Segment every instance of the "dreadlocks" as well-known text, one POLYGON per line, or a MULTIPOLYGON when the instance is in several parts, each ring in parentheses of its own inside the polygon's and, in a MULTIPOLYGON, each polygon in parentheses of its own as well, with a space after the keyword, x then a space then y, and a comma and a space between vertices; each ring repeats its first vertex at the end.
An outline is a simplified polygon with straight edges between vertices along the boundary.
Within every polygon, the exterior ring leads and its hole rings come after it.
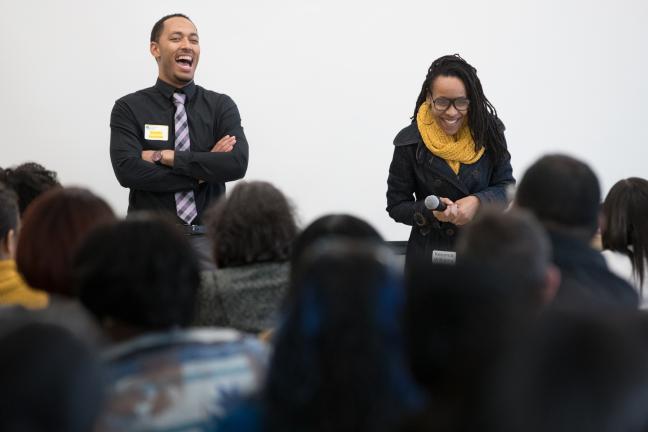
POLYGON ((416 117, 419 109, 431 92, 433 82, 439 76, 450 76, 458 78, 464 83, 470 103, 469 108, 468 125, 475 144, 475 151, 484 148, 492 153, 496 161, 508 156, 504 134, 504 126, 497 116, 496 110, 485 96, 479 79, 476 74, 477 70, 457 54, 440 57, 434 61, 429 68, 420 93, 417 99, 412 121, 416 121, 416 117))

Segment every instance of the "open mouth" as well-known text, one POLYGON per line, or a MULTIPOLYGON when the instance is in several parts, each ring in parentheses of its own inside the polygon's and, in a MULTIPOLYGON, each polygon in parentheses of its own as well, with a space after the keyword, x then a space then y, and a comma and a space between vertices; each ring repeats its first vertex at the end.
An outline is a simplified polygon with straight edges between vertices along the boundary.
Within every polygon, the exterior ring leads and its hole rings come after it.
POLYGON ((180 55, 175 58, 176 63, 180 68, 181 69, 185 71, 190 71, 192 67, 193 63, 193 57, 190 55, 180 55))

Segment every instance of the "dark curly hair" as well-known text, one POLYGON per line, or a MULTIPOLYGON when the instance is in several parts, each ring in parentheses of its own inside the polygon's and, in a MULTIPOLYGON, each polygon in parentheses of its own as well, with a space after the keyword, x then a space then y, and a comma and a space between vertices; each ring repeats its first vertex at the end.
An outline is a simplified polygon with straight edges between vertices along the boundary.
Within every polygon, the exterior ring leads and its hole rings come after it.
POLYGON ((270 183, 258 181, 238 183, 233 189, 229 197, 222 199, 207 213, 207 231, 213 243, 213 254, 218 268, 241 266, 261 262, 281 262, 289 259, 297 232, 293 208, 283 193, 270 183))
POLYGON ((0 170, 0 181, 15 191, 18 197, 18 203, 21 216, 27 207, 33 200, 44 192, 54 187, 61 186, 56 172, 47 169, 38 163, 32 162, 28 162, 17 166, 0 170))
POLYGON ((484 94, 481 83, 477 75, 477 70, 457 54, 442 56, 434 61, 429 68, 417 99, 412 121, 416 121, 416 117, 420 107, 431 93, 434 80, 440 76, 448 76, 455 77, 461 80, 466 88, 467 96, 470 101, 469 108, 468 123, 475 145, 475 150, 486 149, 498 160, 508 157, 508 152, 504 135, 504 125, 498 117, 496 110, 484 94))

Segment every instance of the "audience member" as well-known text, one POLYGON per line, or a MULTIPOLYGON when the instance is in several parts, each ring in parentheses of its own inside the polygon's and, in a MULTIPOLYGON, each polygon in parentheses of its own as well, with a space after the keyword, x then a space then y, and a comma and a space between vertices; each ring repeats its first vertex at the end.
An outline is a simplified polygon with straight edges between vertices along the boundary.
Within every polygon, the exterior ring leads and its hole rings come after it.
POLYGON ((394 271, 390 250, 368 243, 337 240, 313 246, 303 253, 294 272, 294 296, 289 300, 284 321, 277 332, 275 349, 264 388, 256 397, 235 409, 216 425, 219 432, 284 431, 371 431, 375 432, 395 430, 401 422, 420 408, 422 397, 406 370, 400 322, 403 292, 400 276, 394 271))
POLYGON ((185 329, 192 321, 200 278, 198 261, 190 244, 178 227, 152 216, 140 215, 125 221, 99 228, 87 240, 77 254, 75 268, 82 302, 97 318, 114 344, 103 354, 108 368, 108 400, 97 430, 199 430, 210 416, 220 412, 226 397, 253 390, 259 381, 265 366, 266 356, 265 348, 257 340, 229 329, 185 329))
POLYGON ((38 323, 30 323, 3 334, 0 338, 0 380, 2 387, 0 394, 0 430, 10 432, 86 432, 92 430, 99 414, 103 394, 102 372, 97 358, 82 342, 60 327, 38 323))
POLYGON ((633 285, 640 295, 642 309, 648 308, 648 183, 646 179, 633 177, 619 181, 610 190, 603 203, 603 219, 601 224, 603 252, 610 269, 633 285))
POLYGON ((521 296, 519 287, 501 272, 494 268, 467 260, 458 261, 455 265, 433 264, 422 260, 413 264, 407 274, 406 332, 410 362, 415 379, 429 394, 430 402, 425 414, 419 421, 422 425, 412 430, 428 430, 461 431, 478 430, 482 415, 480 404, 486 389, 484 378, 489 375, 501 357, 524 333, 528 326, 536 320, 537 307, 530 310, 527 296, 521 296))
POLYGON ((553 246, 554 261, 561 271, 562 282, 553 303, 553 307, 580 310, 595 308, 624 307, 637 308, 638 298, 636 291, 625 281, 609 270, 601 253, 591 248, 590 243, 597 229, 599 216, 600 194, 598 179, 590 167, 583 162, 565 155, 549 155, 541 158, 528 169, 519 184, 515 201, 517 206, 528 209, 534 213, 547 230, 553 246))
POLYGON ((498 432, 572 432, 576 431, 599 432, 648 431, 648 353, 645 336, 646 316, 626 312, 621 316, 576 314, 545 316, 544 321, 503 363, 499 374, 494 377, 489 399, 493 416, 491 427, 480 429, 498 432))
POLYGON ((10 168, 0 169, 0 181, 15 191, 18 197, 18 205, 22 216, 29 204, 36 198, 43 193, 52 188, 60 186, 56 172, 48 170, 39 164, 34 162, 29 162, 10 168))
POLYGON ((531 310, 539 310, 542 306, 552 301, 560 283, 560 271, 552 262, 551 244, 543 228, 532 214, 522 209, 513 209, 505 213, 494 210, 484 210, 469 224, 465 227, 458 241, 457 252, 460 260, 469 260, 491 269, 496 273, 508 278, 520 296, 520 302, 531 310))
POLYGON ((16 195, 10 190, 0 185, 0 305, 17 305, 32 309, 47 307, 48 301, 47 293, 30 288, 16 270, 15 253, 20 223, 20 219, 16 195))
POLYGON ((222 200, 210 211, 207 222, 208 232, 211 239, 217 270, 202 272, 202 284, 199 290, 195 324, 225 326, 248 332, 260 332, 274 327, 279 307, 287 288, 289 276, 289 258, 297 232, 293 210, 283 193, 268 182, 238 183, 227 198, 222 200))

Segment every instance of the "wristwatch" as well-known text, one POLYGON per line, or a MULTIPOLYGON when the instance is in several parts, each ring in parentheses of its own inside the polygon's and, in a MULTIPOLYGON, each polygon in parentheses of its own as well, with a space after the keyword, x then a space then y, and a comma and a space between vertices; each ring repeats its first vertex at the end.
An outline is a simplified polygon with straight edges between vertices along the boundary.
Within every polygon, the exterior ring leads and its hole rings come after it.
POLYGON ((151 158, 154 164, 161 165, 162 163, 162 155, 161 151, 158 150, 153 153, 151 158))

